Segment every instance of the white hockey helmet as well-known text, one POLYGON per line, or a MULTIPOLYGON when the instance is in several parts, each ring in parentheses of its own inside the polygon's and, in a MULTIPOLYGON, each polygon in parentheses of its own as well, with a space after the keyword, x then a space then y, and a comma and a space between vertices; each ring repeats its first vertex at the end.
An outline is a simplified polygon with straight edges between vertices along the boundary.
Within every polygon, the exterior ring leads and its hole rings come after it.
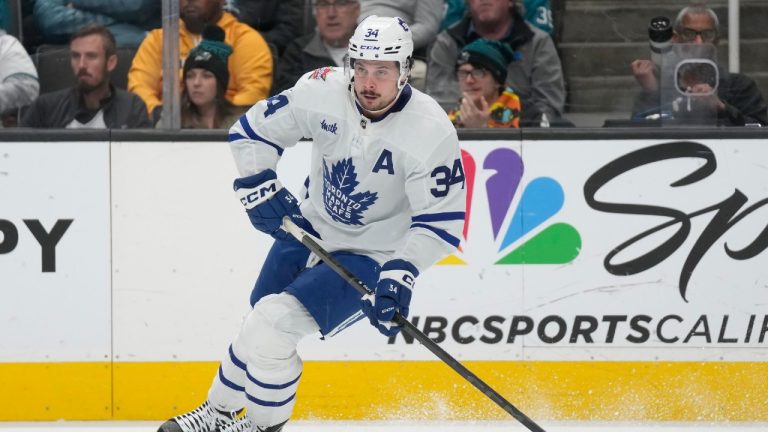
POLYGON ((373 15, 365 18, 357 27, 349 42, 347 65, 350 72, 354 66, 354 61, 359 59, 398 62, 400 71, 398 86, 402 86, 409 74, 412 63, 413 45, 412 34, 407 24, 401 17, 381 17, 373 15))

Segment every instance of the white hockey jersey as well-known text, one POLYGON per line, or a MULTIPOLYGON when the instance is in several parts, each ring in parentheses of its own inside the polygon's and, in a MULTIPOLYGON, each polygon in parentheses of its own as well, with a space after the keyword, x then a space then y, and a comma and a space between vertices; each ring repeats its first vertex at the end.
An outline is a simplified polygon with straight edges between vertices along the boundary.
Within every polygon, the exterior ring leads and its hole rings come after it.
POLYGON ((368 256, 380 263, 393 259, 405 259, 421 271, 451 252, 459 245, 464 219, 466 193, 464 174, 456 131, 443 110, 433 99, 407 85, 392 108, 380 119, 372 120, 362 115, 350 88, 349 81, 342 68, 322 68, 304 75, 293 88, 257 103, 233 125, 229 132, 229 141, 241 177, 246 177, 268 169, 274 170, 285 148, 293 146, 303 137, 313 139, 312 157, 307 198, 301 204, 301 212, 321 236, 320 244, 328 251, 344 250, 368 256))

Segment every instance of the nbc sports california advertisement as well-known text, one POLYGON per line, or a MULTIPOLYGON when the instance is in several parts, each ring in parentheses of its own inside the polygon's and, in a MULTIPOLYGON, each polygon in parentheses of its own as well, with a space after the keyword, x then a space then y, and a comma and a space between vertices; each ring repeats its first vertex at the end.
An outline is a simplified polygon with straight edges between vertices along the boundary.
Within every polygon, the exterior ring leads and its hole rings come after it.
MULTIPOLYGON (((463 360, 765 360, 768 340, 768 268, 759 264, 768 246, 768 183, 756 179, 765 178, 765 166, 759 162, 766 150, 756 140, 733 143, 670 140, 659 142, 607 141, 585 142, 545 141, 514 143, 494 141, 462 142, 463 154, 463 178, 467 193, 466 220, 460 249, 423 274, 416 283, 410 317, 419 329, 463 360)), ((304 347, 308 359, 431 359, 431 353, 402 333, 382 344, 369 337, 367 327, 357 325, 328 341, 309 341, 304 347)))

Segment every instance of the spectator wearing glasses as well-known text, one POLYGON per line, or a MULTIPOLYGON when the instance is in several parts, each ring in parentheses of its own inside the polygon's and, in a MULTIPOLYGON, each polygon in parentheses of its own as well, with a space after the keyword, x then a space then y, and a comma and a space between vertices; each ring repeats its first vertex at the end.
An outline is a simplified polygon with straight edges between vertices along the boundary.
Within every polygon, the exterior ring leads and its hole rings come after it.
POLYGON ((457 63, 456 73, 460 90, 462 94, 458 107, 448 113, 450 119, 456 128, 520 128, 521 107, 520 100, 512 88, 505 86, 507 74, 507 65, 511 60, 514 54, 509 46, 497 41, 478 39, 464 47, 457 63))
MULTIPOLYGON (((741 126, 748 124, 768 125, 768 110, 764 99, 754 79, 738 73, 731 73, 718 66, 719 76, 716 94, 706 97, 705 103, 712 106, 717 113, 717 124, 721 126, 741 126)), ((672 43, 699 44, 707 44, 718 45, 720 30, 718 17, 712 9, 704 6, 691 6, 681 9, 673 25, 672 43)), ((638 59, 631 63, 632 72, 642 91, 636 99, 632 111, 633 119, 660 107, 661 100, 659 90, 658 69, 650 59, 638 59)), ((691 94, 712 93, 712 87, 707 84, 702 83, 690 85, 691 94)))
POLYGON ((463 48, 477 39, 497 40, 508 45, 515 53, 512 61, 508 63, 506 84, 514 89, 526 110, 531 114, 525 117, 535 119, 523 125, 548 125, 550 121, 561 118, 565 103, 565 88, 561 65, 552 38, 545 32, 525 22, 517 4, 518 0, 467 0, 469 14, 460 21, 438 35, 435 43, 430 47, 427 75, 427 93, 443 105, 452 104, 459 98, 459 86, 456 80, 455 67, 456 61, 463 48))
POLYGON ((313 9, 317 25, 316 30, 312 33, 296 39, 289 44, 279 62, 276 83, 273 93, 277 93, 294 86, 299 78, 308 71, 328 66, 344 66, 344 60, 350 38, 354 32, 360 13, 360 2, 356 0, 314 0, 313 9))

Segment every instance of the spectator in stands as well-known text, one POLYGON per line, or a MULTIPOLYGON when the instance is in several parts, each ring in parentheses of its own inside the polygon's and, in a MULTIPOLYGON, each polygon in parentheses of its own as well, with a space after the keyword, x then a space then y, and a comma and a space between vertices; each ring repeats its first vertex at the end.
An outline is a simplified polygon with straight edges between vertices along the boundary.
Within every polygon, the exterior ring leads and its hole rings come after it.
POLYGON ((456 73, 462 96, 460 104, 457 108, 449 112, 449 117, 456 127, 471 128, 520 128, 521 107, 519 98, 511 88, 505 86, 508 65, 514 54, 511 48, 505 43, 483 39, 477 39, 464 47, 456 66, 456 73))
POLYGON ((45 94, 36 99, 23 115, 21 126, 44 128, 139 128, 152 127, 142 100, 135 95, 114 87, 110 82, 110 74, 117 66, 116 43, 114 37, 105 27, 98 25, 89 25, 73 34, 70 42, 71 66, 74 74, 77 78, 77 84, 71 88, 45 94))
POLYGON ((181 93, 181 122, 182 128, 229 128, 237 119, 242 112, 237 110, 224 98, 229 78, 227 66, 227 61, 232 52, 232 47, 224 42, 225 35, 222 29, 214 25, 209 25, 203 32, 203 39, 199 45, 191 50, 183 66, 183 85, 181 93))
POLYGON ((39 95, 39 85, 37 72, 27 52, 18 40, 13 36, 6 34, 4 30, 0 28, 0 110, 3 126, 15 126, 16 122, 18 109, 30 103, 39 95))
POLYGON ((427 47, 435 40, 443 14, 443 6, 444 0, 361 0, 361 17, 366 17, 371 15, 397 17, 402 18, 408 25, 412 33, 414 45, 414 63, 411 69, 409 84, 418 89, 425 91, 427 47))
MULTIPOLYGON (((710 105, 717 113, 717 124, 723 126, 742 126, 749 123, 768 126, 768 110, 764 99, 755 81, 747 76, 737 73, 731 73, 719 66, 719 77, 716 94, 705 97, 704 103, 710 105)), ((720 32, 718 17, 712 9, 702 6, 688 6, 680 11, 673 25, 672 43, 702 44, 706 43, 717 45, 720 32)), ((632 72, 642 91, 635 100, 633 111, 633 118, 640 118, 651 112, 659 112, 661 101, 658 79, 658 69, 651 60, 639 59, 631 63, 632 72)), ((690 85, 693 90, 692 94, 713 92, 709 84, 690 85)))
MULTIPOLYGON (((522 7, 524 20, 553 36, 555 32, 555 28, 553 24, 553 15, 549 0, 523 0, 522 7)), ((444 0, 447 6, 445 15, 441 24, 441 31, 460 21, 466 12, 466 6, 464 0, 444 0)), ((553 3, 557 2, 562 0, 554 0, 553 3)))
POLYGON ((314 69, 326 66, 344 66, 344 60, 350 38, 355 30, 360 13, 360 4, 358 0, 316 0, 314 4, 314 11, 317 24, 316 31, 293 41, 288 47, 278 63, 278 81, 275 87, 275 93, 292 87, 303 74, 314 69))
MULTIPOLYGON (((201 33, 208 24, 215 24, 225 31, 225 42, 234 49, 228 63, 229 79, 226 97, 234 106, 249 106, 268 96, 272 83, 272 58, 270 50, 263 37, 249 26, 240 22, 230 13, 223 11, 223 0, 180 0, 180 65, 201 39, 201 33)), ((163 34, 162 28, 151 31, 140 47, 133 60, 128 76, 128 90, 140 96, 144 101, 150 114, 154 120, 159 119, 161 111, 154 112, 156 108, 162 105, 162 56, 163 34)))
POLYGON ((520 98, 523 111, 522 119, 533 119, 523 125, 547 125, 550 120, 559 118, 563 112, 565 100, 565 90, 561 65, 552 40, 547 33, 526 23, 516 6, 515 0, 468 0, 470 14, 448 29, 440 33, 430 51, 427 84, 427 92, 443 105, 453 105, 459 98, 459 87, 456 80, 455 65, 461 49, 475 40, 482 38, 499 41, 508 44, 515 53, 513 61, 509 63, 506 85, 512 88, 520 98))
POLYGON ((304 0, 227 0, 225 10, 233 13, 240 21, 245 23, 261 33, 265 40, 276 48, 278 55, 282 55, 289 43, 304 34, 304 0))
POLYGON ((150 30, 161 26, 161 2, 156 0, 33 0, 34 4, 33 11, 34 22, 42 37, 38 42, 48 44, 66 44, 74 32, 89 24, 97 24, 105 26, 115 37, 118 48, 137 48, 150 30))

